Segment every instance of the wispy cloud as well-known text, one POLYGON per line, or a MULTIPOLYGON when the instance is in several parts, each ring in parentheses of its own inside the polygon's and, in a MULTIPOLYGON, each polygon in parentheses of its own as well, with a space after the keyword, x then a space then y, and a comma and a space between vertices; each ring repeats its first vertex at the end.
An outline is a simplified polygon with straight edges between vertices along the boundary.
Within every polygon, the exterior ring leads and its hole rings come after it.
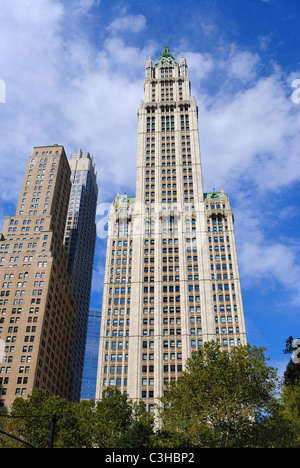
POLYGON ((146 17, 143 15, 132 15, 126 14, 122 16, 117 18, 111 22, 107 29, 111 34, 116 35, 125 32, 138 33, 144 29, 146 25, 146 17))
POLYGON ((74 7, 81 13, 86 14, 94 7, 96 7, 100 5, 101 0, 75 0, 74 3, 74 7))

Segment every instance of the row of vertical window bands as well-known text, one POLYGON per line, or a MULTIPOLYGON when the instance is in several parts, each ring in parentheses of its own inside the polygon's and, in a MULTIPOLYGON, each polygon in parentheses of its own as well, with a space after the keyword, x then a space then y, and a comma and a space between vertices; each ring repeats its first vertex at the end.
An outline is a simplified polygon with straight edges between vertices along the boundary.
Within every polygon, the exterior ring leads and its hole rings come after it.
MULTIPOLYGON (((19 316, 22 312, 22 308, 18 308, 14 307, 11 312, 12 315, 18 314, 19 316)), ((36 308, 30 307, 29 312, 31 314, 36 313, 34 314, 38 314, 39 312, 39 307, 34 307, 36 308)), ((0 308, 0 315, 6 315, 7 309, 8 308, 0 308)), ((36 300, 39 301, 41 300, 39 299, 36 300)), ((2 301, 1 299, 0 304, 2 301)), ((34 301, 34 299, 31 300, 34 301)), ((34 321, 36 321, 35 318, 34 321)), ((41 302, 37 302, 39 303, 41 302)))
MULTIPOLYGON (((16 388, 15 392, 15 396, 25 396, 27 393, 27 389, 25 388, 16 388)), ((0 389, 0 395, 4 395, 3 396, 7 395, 7 389, 5 388, 0 389)), ((23 378, 23 383, 25 385, 27 384, 28 380, 27 378, 23 378)), ((4 407, 4 401, 0 401, 0 408, 3 407, 4 407)), ((17 383, 18 385, 22 384, 22 383, 22 379, 18 379, 17 383)), ((1 386, 1 381, 0 384, 1 386)))
POLYGON ((131 266, 132 262, 132 258, 131 257, 127 259, 128 258, 125 257, 121 258, 117 258, 116 261, 113 257, 111 260, 111 265, 123 265, 130 264, 131 266))
POLYGON ((128 372, 128 366, 118 366, 112 365, 114 366, 110 366, 108 370, 108 368, 106 365, 104 368, 104 374, 108 374, 106 373, 113 374, 120 374, 124 373, 127 374, 128 372))
MULTIPOLYGON (((189 114, 180 114, 180 120, 184 126, 189 124, 189 114)), ((161 116, 161 122, 170 122, 174 121, 175 116, 173 115, 169 115, 171 116, 165 115, 167 116, 161 116)), ((147 125, 155 123, 156 117, 154 116, 150 117, 147 117, 147 125)))
MULTIPOLYGON (((161 151, 162 156, 161 157, 162 161, 171 161, 169 160, 175 161, 176 159, 175 148, 170 149, 172 150, 168 149, 167 150, 163 149, 161 151), (167 157, 166 155, 167 152, 167 157)), ((155 161, 155 150, 152 149, 150 154, 150 150, 146 150, 146 156, 145 160, 148 161, 155 161), (150 156, 151 153, 151 158, 150 156)), ((189 147, 188 149, 182 148, 182 159, 191 159, 191 150, 189 147), (184 153, 188 153, 187 155, 184 153)), ((186 165, 186 162, 183 162, 183 165, 186 165)), ((189 163, 188 161, 188 165, 191 165, 190 161, 189 163)), ((176 146, 173 142, 172 145, 176 146)), ((173 166, 176 163, 172 163, 173 166)), ((164 143, 162 146, 164 147, 164 143)), ((170 165, 169 163, 166 165, 170 165)))
POLYGON ((233 268, 232 264, 230 263, 228 266, 225 262, 224 264, 211 264, 211 270, 214 271, 219 271, 224 270, 222 271, 232 270, 233 268))
MULTIPOLYGON (((8 343, 15 343, 17 340, 17 336, 15 335, 9 336, 11 335, 7 336, 5 342, 8 343)), ((25 335, 24 338, 24 343, 31 342, 31 343, 35 341, 35 337, 34 335, 30 336, 29 335, 25 335)), ((35 332, 33 331, 32 331, 33 333, 35 332)), ((36 327, 31 327, 34 328, 36 327)))
POLYGON ((124 307, 119 309, 117 308, 114 309, 108 309, 108 314, 110 317, 113 313, 114 316, 121 315, 119 316, 124 316, 125 314, 129 316, 130 314, 130 308, 127 308, 126 312, 124 307))
MULTIPOLYGON (((229 315, 223 315, 219 316, 219 315, 215 315, 215 322, 217 325, 220 321, 221 324, 225 324, 228 323, 232 324, 234 319, 234 323, 238 324, 239 323, 239 319, 238 315, 234 315, 234 318, 231 314, 229 315)), ((221 305, 219 310, 220 314, 225 314, 225 306, 223 305, 221 305)), ((231 312, 231 306, 226 306, 226 313, 227 312, 231 312)), ((214 306, 214 312, 217 314, 218 312, 218 307, 216 306, 214 306)), ((237 307, 235 304, 234 308, 234 312, 237 312, 237 307)))
POLYGON ((123 318, 119 319, 112 319, 114 320, 108 319, 107 322, 107 326, 112 326, 110 325, 117 327, 118 325, 123 327, 125 325, 129 325, 130 323, 129 319, 128 318, 125 322, 125 319, 123 318))
POLYGON ((119 340, 121 341, 107 341, 105 344, 105 349, 110 349, 114 350, 119 349, 119 350, 124 349, 128 349, 129 347, 129 343, 127 340, 126 342, 119 340))
MULTIPOLYGON (((174 132, 175 130, 175 121, 174 116, 162 116, 161 119, 161 127, 160 129, 162 133, 169 132, 174 132)), ((181 116, 181 120, 180 121, 181 125, 180 127, 181 131, 185 132, 190 130, 189 122, 189 118, 187 114, 186 116, 181 116)), ((155 117, 148 117, 147 120, 147 133, 155 133, 155 117)))
POLYGON ((183 368, 184 367, 180 364, 176 364, 178 365, 171 364, 173 365, 164 365, 163 368, 163 372, 165 373, 169 373, 182 372, 183 368))
POLYGON ((212 287, 213 291, 219 290, 217 291, 230 291, 230 290, 234 291, 235 289, 235 284, 233 283, 231 283, 231 288, 229 283, 218 283, 217 285, 215 284, 214 283, 212 287))
POLYGON ((124 331, 124 329, 119 329, 119 332, 117 329, 113 329, 112 332, 109 328, 106 332, 106 337, 112 336, 113 337, 120 337, 129 336, 129 330, 124 331))
POLYGON ((241 344, 241 340, 238 338, 237 338, 236 342, 234 338, 227 339, 229 338, 223 338, 222 340, 218 339, 217 338, 216 342, 218 345, 222 345, 224 347, 229 347, 227 346, 233 347, 237 345, 238 346, 242 345, 241 344))
MULTIPOLYGON (((106 379, 107 378, 103 379, 103 384, 105 388, 107 385, 111 386, 115 386, 119 387, 122 386, 122 379, 120 378, 112 378, 106 379)), ((123 385, 126 386, 127 386, 127 379, 126 377, 123 381, 123 385)))
POLYGON ((173 313, 179 314, 181 313, 181 309, 180 306, 175 306, 177 307, 171 306, 164 306, 163 309, 163 314, 175 314, 173 313))
POLYGON ((114 298, 112 301, 112 298, 109 298, 108 300, 108 304, 110 305, 114 304, 115 305, 125 305, 127 303, 129 306, 131 302, 131 301, 130 297, 127 297, 127 301, 125 297, 121 297, 120 299, 118 298, 114 298))
POLYGON ((123 359, 126 362, 128 362, 128 354, 123 355, 123 352, 121 355, 121 353, 119 354, 112 354, 110 355, 106 354, 105 357, 105 361, 108 362, 109 360, 113 362, 123 362, 123 359))
MULTIPOLYGON (((115 287, 114 289, 112 288, 109 289, 109 294, 117 294, 115 295, 122 294, 126 294, 126 287, 115 287)), ((130 294, 131 292, 131 287, 127 287, 127 293, 130 294)))
POLYGON ((173 353, 175 352, 167 353, 164 352, 163 355, 163 360, 166 361, 181 361, 182 359, 182 354, 181 352, 173 353))
POLYGON ((142 398, 154 398, 154 392, 153 390, 149 391, 145 391, 143 389, 141 394, 142 398))
MULTIPOLYGON (((7 333, 10 334, 14 333, 18 333, 19 329, 19 327, 17 326, 11 326, 9 327, 8 328, 7 333)), ((36 332, 36 326, 27 326, 26 329, 26 333, 28 333, 32 332, 32 333, 36 332)), ((10 338, 6 341, 8 342, 12 342, 11 337, 8 336, 7 338, 10 338)), ((0 334, 2 330, 2 327, 0 327, 0 334)))
MULTIPOLYGON (((4 289, 6 288, 10 289, 12 286, 12 282, 3 282, 2 284, 2 288, 4 289)), ((27 282, 18 282, 17 285, 18 288, 25 288, 27 286, 27 282)), ((43 281, 39 282, 38 281, 34 283, 35 287, 42 286, 44 285, 44 283, 43 281)))
MULTIPOLYGON (((118 276, 114 279, 112 276, 110 279, 110 283, 120 284, 121 283, 131 283, 131 277, 126 278, 126 276, 122 277, 118 276)), ((115 274, 118 275, 118 273, 115 274)), ((125 275, 127 274, 125 273, 124 273, 125 275)), ((119 274, 120 276, 120 273, 119 274)))
MULTIPOLYGON (((234 328, 232 327, 222 327, 220 330, 218 326, 216 329, 216 334, 228 335, 233 334, 234 334, 234 328)), ((239 327, 236 327, 235 332, 236 333, 238 334, 239 332, 239 327)))
MULTIPOLYGON (((121 255, 126 256, 128 255, 128 250, 126 249, 122 249, 124 250, 112 250, 112 255, 123 256, 121 255)), ((129 250, 129 255, 132 255, 132 249, 129 250)))
MULTIPOLYGON (((43 290, 39 289, 34 289, 32 292, 31 296, 36 296, 36 295, 40 296, 43 294, 43 290)), ((24 297, 26 291, 24 290, 16 290, 15 293, 15 297, 24 297)), ((9 297, 11 291, 9 290, 4 291, 4 290, 0 292, 0 297, 9 297)))
POLYGON ((182 347, 182 341, 180 340, 174 340, 170 339, 172 340, 164 340, 163 343, 163 347, 164 349, 169 348, 174 348, 181 349, 182 347))
MULTIPOLYGON (((178 275, 173 276, 173 275, 171 276, 163 276, 162 280, 164 281, 162 282, 179 282, 180 280, 180 276, 178 275)), ((164 272, 166 271, 164 270, 163 270, 164 272)), ((178 270, 179 272, 179 269, 178 270)), ((154 282, 154 279, 153 280, 154 282)))
POLYGON ((217 237, 209 237, 208 239, 210 243, 214 242, 215 243, 220 243, 218 242, 223 243, 227 242, 229 243, 230 241, 229 236, 226 236, 226 241, 224 237, 225 236, 219 236, 217 237))

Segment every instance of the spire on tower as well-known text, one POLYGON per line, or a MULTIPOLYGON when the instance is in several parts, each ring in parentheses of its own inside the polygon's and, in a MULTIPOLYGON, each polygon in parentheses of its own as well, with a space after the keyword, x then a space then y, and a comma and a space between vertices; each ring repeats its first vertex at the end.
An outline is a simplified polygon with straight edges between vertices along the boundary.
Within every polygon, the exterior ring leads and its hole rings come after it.
POLYGON ((178 65, 175 60, 175 59, 168 46, 165 46, 160 57, 157 65, 159 66, 164 64, 165 63, 176 64, 178 65))

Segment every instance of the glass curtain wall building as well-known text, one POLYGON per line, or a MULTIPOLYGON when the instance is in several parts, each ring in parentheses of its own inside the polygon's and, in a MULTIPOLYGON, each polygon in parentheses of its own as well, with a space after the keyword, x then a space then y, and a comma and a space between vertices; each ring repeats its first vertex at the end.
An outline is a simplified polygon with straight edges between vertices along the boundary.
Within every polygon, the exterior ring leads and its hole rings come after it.
POLYGON ((80 149, 77 153, 73 153, 69 161, 71 172, 71 189, 65 233, 65 244, 68 254, 68 271, 73 275, 73 293, 77 306, 78 311, 76 323, 75 339, 72 366, 74 375, 73 394, 73 401, 80 401, 82 376, 83 372, 84 358, 90 301, 94 258, 96 239, 96 230, 95 219, 98 193, 97 180, 97 175, 93 161, 93 157, 88 152, 84 152, 80 149))
POLYGON ((89 312, 86 345, 85 354, 83 374, 82 384, 81 399, 95 399, 96 391, 97 372, 98 362, 99 341, 100 337, 101 317, 101 311, 92 309, 89 312))

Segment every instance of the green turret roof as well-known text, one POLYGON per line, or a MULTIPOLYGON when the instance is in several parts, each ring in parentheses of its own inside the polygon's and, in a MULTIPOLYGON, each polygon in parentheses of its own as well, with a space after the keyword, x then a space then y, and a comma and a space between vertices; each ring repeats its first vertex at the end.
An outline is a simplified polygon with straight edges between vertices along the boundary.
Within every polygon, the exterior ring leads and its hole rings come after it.
POLYGON ((165 46, 159 59, 157 65, 160 66, 166 63, 169 63, 173 65, 178 65, 175 60, 175 59, 170 50, 168 46, 165 46))

